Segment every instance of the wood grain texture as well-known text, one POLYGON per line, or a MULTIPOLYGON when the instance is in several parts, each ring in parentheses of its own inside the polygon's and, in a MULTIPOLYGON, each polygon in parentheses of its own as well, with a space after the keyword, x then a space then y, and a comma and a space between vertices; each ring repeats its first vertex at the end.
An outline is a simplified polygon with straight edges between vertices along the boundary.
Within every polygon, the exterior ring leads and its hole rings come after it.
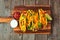
POLYGON ((49 5, 49 0, 36 0, 36 5, 49 5))
POLYGON ((52 11, 52 15, 53 19, 52 26, 52 34, 48 36, 48 40, 59 40, 58 38, 58 34, 59 36, 60 34, 58 31, 60 30, 59 25, 60 25, 59 22, 59 10, 58 12, 59 4, 59 0, 51 0, 51 5, 52 9, 51 7, 52 11))
MULTIPOLYGON (((52 16, 54 20, 52 25, 52 34, 49 35, 40 35, 38 34, 38 35, 35 35, 35 34, 28 34, 28 35, 27 34, 24 34, 22 35, 22 34, 17 34, 13 32, 12 28, 10 28, 9 24, 5 24, 3 23, 3 24, 0 23, 0 40, 60 40, 60 0, 50 0, 51 1, 49 4, 48 0, 36 0, 36 5, 49 5, 50 4, 52 6, 52 16)), ((4 0, 0 0, 0 16, 9 16, 12 9, 13 9, 14 6, 16 5, 35 5, 34 1, 35 2, 35 0, 33 1, 33 0, 25 0, 23 4, 23 0, 12 0, 12 2, 11 3, 9 3, 11 0, 9 1, 8 0, 5 0, 5 1, 7 1, 5 4, 4 0), (6 4, 9 3, 8 5, 8 7, 5 7, 6 4), (15 1, 17 2, 15 3, 15 1), (30 1, 32 1, 30 2, 30 1), (28 1, 29 1, 29 2, 28 1), (11 9, 11 10, 10 10, 11 9)))
POLYGON ((35 34, 23 34, 23 40, 35 40, 35 34))
POLYGON ((5 6, 5 8, 10 8, 10 7, 12 0, 4 0, 5 6))
POLYGON ((3 16, 4 11, 5 7, 4 2, 3 0, 0 0, 0 16, 3 16))
MULTIPOLYGON (((22 36, 18 34, 16 34, 12 31, 14 30, 8 25, 10 24, 0 23, 0 40, 21 40, 22 38, 21 39, 22 36)), ((8 6, 8 8, 5 7, 4 0, 0 0, 0 8, 1 12, 0 10, 0 16, 5 17, 10 15, 10 6, 12 5, 8 6)), ((7 0, 7 2, 8 2, 8 1, 7 0)))
POLYGON ((35 5, 35 0, 24 0, 24 5, 35 5))
POLYGON ((10 7, 11 11, 14 7, 15 6, 17 6, 24 5, 23 1, 24 2, 23 0, 12 0, 10 7))
POLYGON ((60 0, 54 0, 55 4, 54 2, 55 6, 54 4, 55 8, 54 11, 55 9, 55 14, 57 14, 55 18, 56 23, 57 22, 55 27, 56 29, 55 38, 58 40, 60 40, 60 10, 59 12, 60 8, 60 0))
MULTIPOLYGON (((4 4, 3 0, 0 0, 0 16, 3 16, 4 10, 4 4)), ((0 40, 3 40, 3 33, 2 35, 3 31, 3 24, 0 23, 0 40)))
POLYGON ((35 40, 47 40, 47 35, 40 34, 42 35, 37 34, 35 38, 35 40))

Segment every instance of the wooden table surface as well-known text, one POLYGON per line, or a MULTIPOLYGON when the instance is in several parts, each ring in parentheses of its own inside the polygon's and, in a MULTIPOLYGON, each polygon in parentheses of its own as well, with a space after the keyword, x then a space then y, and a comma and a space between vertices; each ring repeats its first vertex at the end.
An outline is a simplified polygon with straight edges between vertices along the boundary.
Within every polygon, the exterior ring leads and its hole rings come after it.
MULTIPOLYGON (((0 16, 4 17, 12 15, 10 14, 13 8, 13 7, 17 5, 17 6, 22 5, 51 5, 52 17, 53 17, 52 26, 52 34, 48 35, 46 35, 40 34, 42 35, 38 34, 18 34, 14 33, 13 29, 11 28, 9 24, 5 23, 0 23, 0 40, 60 40, 60 20, 59 22, 60 18, 60 14, 59 16, 60 12, 60 0, 0 0, 0 16)), ((1 21, 2 21, 2 20, 1 19, 1 21)))

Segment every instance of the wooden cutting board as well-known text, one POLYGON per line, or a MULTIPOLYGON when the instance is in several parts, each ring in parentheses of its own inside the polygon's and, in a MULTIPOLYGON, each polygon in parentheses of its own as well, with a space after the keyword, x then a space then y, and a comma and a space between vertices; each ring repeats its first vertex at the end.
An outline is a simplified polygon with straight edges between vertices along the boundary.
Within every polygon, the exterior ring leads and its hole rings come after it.
MULTIPOLYGON (((26 10, 31 9, 35 11, 41 8, 44 10, 46 10, 49 14, 50 16, 51 14, 50 5, 44 5, 46 6, 42 5, 32 5, 28 6, 30 5, 27 5, 23 6, 15 6, 11 14, 13 14, 13 12, 22 10, 26 10)), ((25 34, 23 33, 29 34, 33 34, 31 33, 38 34, 51 34, 51 23, 52 22, 48 23, 48 25, 45 29, 41 29, 41 30, 35 32, 29 31, 27 30, 26 32, 22 32, 19 27, 19 26, 13 29, 14 32, 20 34, 21 33, 25 34)), ((0 23, 10 23, 10 21, 14 18, 10 17, 0 17, 0 23)))

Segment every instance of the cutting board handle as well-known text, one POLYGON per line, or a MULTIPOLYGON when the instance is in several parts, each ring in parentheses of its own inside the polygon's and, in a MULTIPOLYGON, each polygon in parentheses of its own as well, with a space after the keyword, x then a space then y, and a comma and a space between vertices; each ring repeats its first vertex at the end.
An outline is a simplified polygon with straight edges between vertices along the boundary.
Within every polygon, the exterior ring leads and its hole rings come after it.
POLYGON ((11 17, 0 17, 0 23, 8 23, 14 18, 11 17))

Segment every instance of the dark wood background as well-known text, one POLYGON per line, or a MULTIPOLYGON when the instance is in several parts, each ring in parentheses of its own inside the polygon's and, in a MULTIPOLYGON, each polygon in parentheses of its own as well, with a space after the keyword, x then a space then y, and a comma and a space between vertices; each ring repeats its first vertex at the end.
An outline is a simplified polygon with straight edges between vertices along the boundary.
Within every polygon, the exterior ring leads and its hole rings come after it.
MULTIPOLYGON (((60 0, 0 0, 0 16, 4 17, 9 16, 10 16, 11 11, 13 8, 13 7, 17 5, 17 6, 22 5, 50 5, 51 7, 52 15, 53 19, 52 24, 52 33, 50 35, 36 34, 18 34, 14 33, 13 29, 9 27, 11 26, 10 25, 6 23, 0 23, 0 40, 60 40, 60 0)), ((2 21, 2 20, 1 19, 1 21, 2 21)))

